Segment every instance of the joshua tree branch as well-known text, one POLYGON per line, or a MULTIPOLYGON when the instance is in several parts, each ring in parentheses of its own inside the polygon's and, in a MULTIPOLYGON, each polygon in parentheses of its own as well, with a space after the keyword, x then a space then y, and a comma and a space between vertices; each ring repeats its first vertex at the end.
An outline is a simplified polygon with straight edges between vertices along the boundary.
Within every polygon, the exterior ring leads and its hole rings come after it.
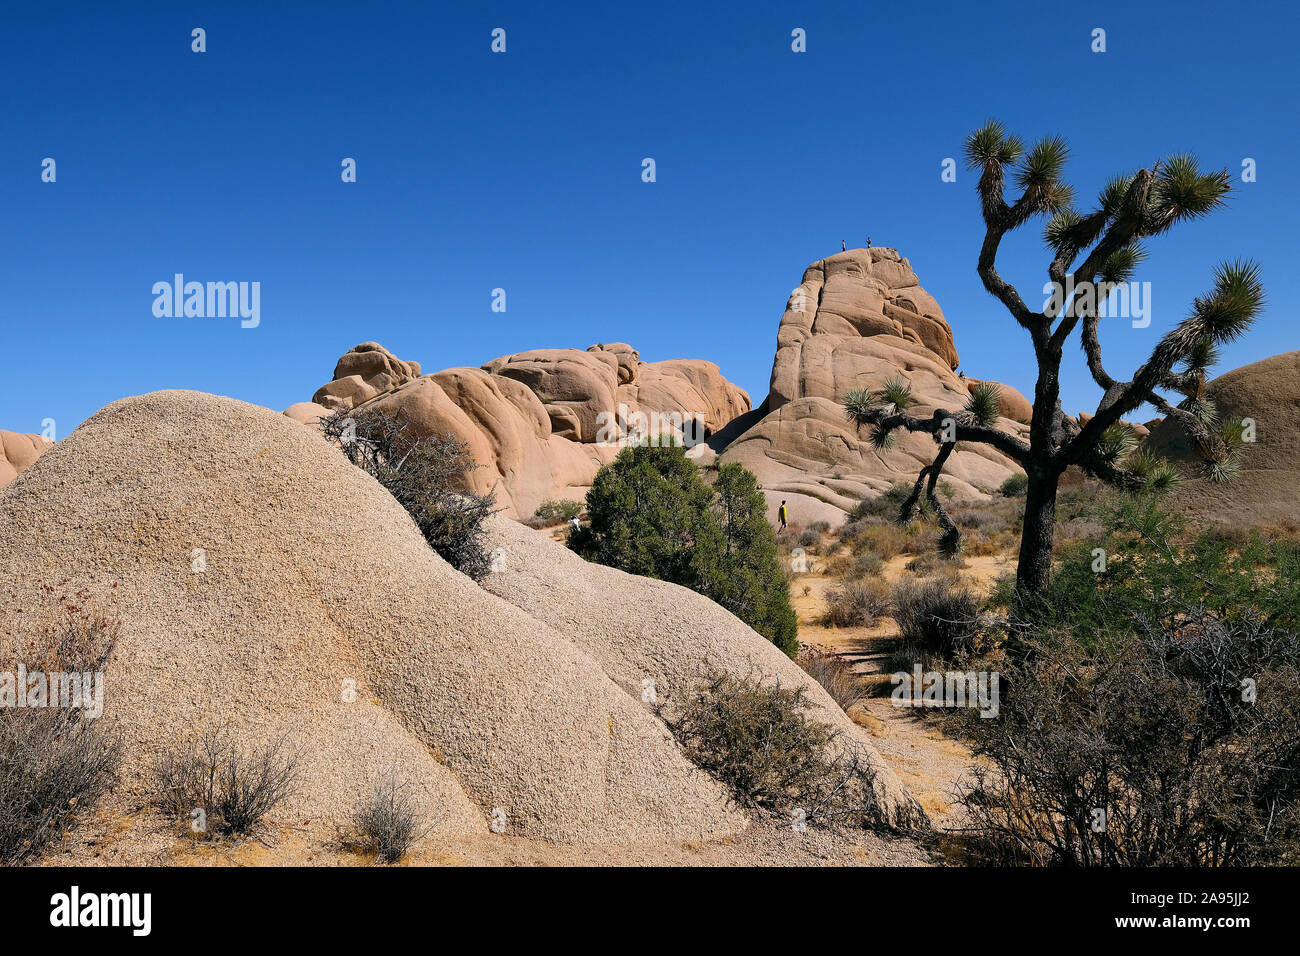
POLYGON ((1096 310, 1092 309, 1084 318, 1082 334, 1082 343, 1087 359, 1088 366, 1094 380, 1103 390, 1108 390, 1116 385, 1115 381, 1106 371, 1102 362, 1101 348, 1098 336, 1099 317, 1096 310))
POLYGON ((1169 377, 1174 365, 1189 354, 1201 333, 1199 319, 1194 315, 1170 331, 1157 343, 1150 356, 1129 382, 1111 384, 1097 408, 1095 415, 1059 453, 1064 464, 1081 463, 1085 450, 1094 447, 1104 431, 1118 421, 1122 416, 1155 397, 1154 389, 1169 377))
POLYGON ((950 420, 955 423, 955 429, 952 433, 956 441, 965 441, 989 444, 1023 466, 1028 459, 1030 449, 1027 443, 1016 437, 996 428, 983 426, 964 420, 962 415, 937 408, 930 419, 915 418, 901 413, 889 415, 883 412, 868 422, 888 431, 901 427, 911 432, 920 432, 938 436, 950 420))
POLYGON ((988 230, 979 257, 977 271, 986 290, 998 298, 1021 326, 1032 333, 1037 348, 1045 337, 1044 316, 1032 311, 1024 302, 1015 288, 1001 277, 996 268, 995 261, 1000 242, 1006 230, 1003 226, 991 225, 988 230))
POLYGON ((1153 394, 1149 400, 1151 404, 1167 418, 1177 423, 1200 448, 1204 455, 1217 458, 1225 451, 1222 440, 1202 421, 1190 412, 1175 406, 1158 394, 1153 394))
POLYGON ((956 443, 943 443, 940 450, 931 464, 922 468, 914 484, 912 492, 900 508, 900 521, 909 521, 914 518, 922 493, 933 510, 943 531, 941 545, 945 551, 952 553, 956 551, 960 540, 960 531, 947 513, 935 492, 938 479, 956 443))

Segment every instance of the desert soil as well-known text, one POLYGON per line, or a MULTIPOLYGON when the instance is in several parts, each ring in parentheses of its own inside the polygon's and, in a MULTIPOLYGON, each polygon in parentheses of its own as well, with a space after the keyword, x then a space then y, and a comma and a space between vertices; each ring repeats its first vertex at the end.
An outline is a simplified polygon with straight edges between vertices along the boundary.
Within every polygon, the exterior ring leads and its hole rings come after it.
MULTIPOLYGON (((818 573, 814 564, 813 570, 797 577, 790 590, 798 618, 800 643, 842 657, 860 679, 862 699, 848 710, 851 718, 871 734, 877 750, 927 811, 940 831, 950 831, 963 826, 957 796, 964 791, 974 759, 963 743, 944 734, 941 721, 928 711, 897 707, 890 699, 890 654, 900 637, 895 623, 887 617, 871 627, 825 627, 821 623, 826 607, 826 593, 837 585, 837 579, 818 573)), ((1014 570, 1014 556, 1009 554, 967 557, 959 574, 970 586, 986 592, 1001 574, 1014 570)), ((891 584, 912 574, 904 568, 912 555, 900 555, 886 562, 880 573, 891 584)))

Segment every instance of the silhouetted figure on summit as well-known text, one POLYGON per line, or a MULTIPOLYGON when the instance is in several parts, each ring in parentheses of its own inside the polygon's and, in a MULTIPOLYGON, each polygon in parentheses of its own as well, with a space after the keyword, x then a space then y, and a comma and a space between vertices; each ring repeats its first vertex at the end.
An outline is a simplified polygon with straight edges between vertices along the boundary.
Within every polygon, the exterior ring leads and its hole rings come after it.
POLYGON ((846 241, 842 239, 842 251, 846 251, 846 241))

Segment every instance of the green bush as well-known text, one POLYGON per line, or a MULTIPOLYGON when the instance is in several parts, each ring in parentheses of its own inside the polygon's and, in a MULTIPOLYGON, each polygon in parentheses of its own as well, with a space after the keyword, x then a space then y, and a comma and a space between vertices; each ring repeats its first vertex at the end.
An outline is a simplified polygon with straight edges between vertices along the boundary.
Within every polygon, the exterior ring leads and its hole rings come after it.
POLYGON ((1016 473, 1005 479, 999 488, 999 493, 1005 497, 1017 497, 1022 496, 1026 493, 1028 484, 1028 479, 1026 475, 1022 473, 1016 473))
POLYGON ((1163 627, 1175 628, 1180 604, 1204 605, 1220 617, 1250 613, 1271 627, 1290 632, 1300 631, 1300 547, 1291 541, 1266 541, 1252 531, 1243 539, 1225 539, 1211 530, 1189 537, 1183 520, 1165 511, 1156 496, 1114 496, 1099 518, 1105 533, 1062 550, 1048 590, 1042 597, 1016 596, 1009 582, 1001 581, 992 601, 1011 609, 1010 638, 1026 631, 1071 630, 1083 641, 1134 633, 1135 621, 1156 621, 1163 627))
POLYGON ((589 524, 571 533, 568 546, 587 560, 686 586, 718 602, 793 658, 798 648, 796 619, 772 529, 766 518, 766 503, 753 475, 734 462, 720 466, 711 488, 681 447, 640 445, 623 449, 612 464, 600 470, 587 497, 589 524))
POLYGON ((539 505, 534 513, 534 517, 541 526, 552 526, 566 523, 580 514, 583 506, 581 502, 569 500, 548 500, 539 505))
POLYGON ((884 566, 884 560, 879 554, 873 551, 868 550, 857 554, 852 558, 851 565, 854 574, 862 576, 873 576, 879 574, 884 566))
POLYGON ((907 500, 912 491, 912 485, 896 481, 889 489, 873 498, 861 500, 849 517, 849 521, 871 517, 884 518, 892 521, 898 518, 902 504, 907 500))

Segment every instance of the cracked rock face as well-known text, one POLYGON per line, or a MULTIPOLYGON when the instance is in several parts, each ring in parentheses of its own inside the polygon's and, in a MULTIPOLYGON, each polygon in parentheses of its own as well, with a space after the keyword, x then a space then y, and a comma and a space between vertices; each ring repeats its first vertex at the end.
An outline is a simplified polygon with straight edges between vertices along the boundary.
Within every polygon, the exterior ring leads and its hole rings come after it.
MULTIPOLYGON (((956 374, 958 358, 951 329, 936 301, 922 287, 908 260, 891 248, 853 249, 811 264, 791 295, 779 327, 768 402, 722 436, 723 459, 739 461, 757 475, 773 509, 785 498, 793 521, 839 520, 863 498, 874 497, 897 481, 912 482, 921 468, 933 459, 937 446, 929 436, 899 432, 892 449, 878 452, 847 423, 841 402, 853 389, 878 389, 893 376, 909 382, 917 402, 911 414, 928 418, 935 408, 960 411, 975 381, 956 374)), ((958 498, 975 499, 991 493, 1019 467, 988 446, 964 445, 954 452, 943 476, 958 498)), ((1031 405, 1018 391, 1002 385, 1000 428, 1025 436, 1031 405)))

